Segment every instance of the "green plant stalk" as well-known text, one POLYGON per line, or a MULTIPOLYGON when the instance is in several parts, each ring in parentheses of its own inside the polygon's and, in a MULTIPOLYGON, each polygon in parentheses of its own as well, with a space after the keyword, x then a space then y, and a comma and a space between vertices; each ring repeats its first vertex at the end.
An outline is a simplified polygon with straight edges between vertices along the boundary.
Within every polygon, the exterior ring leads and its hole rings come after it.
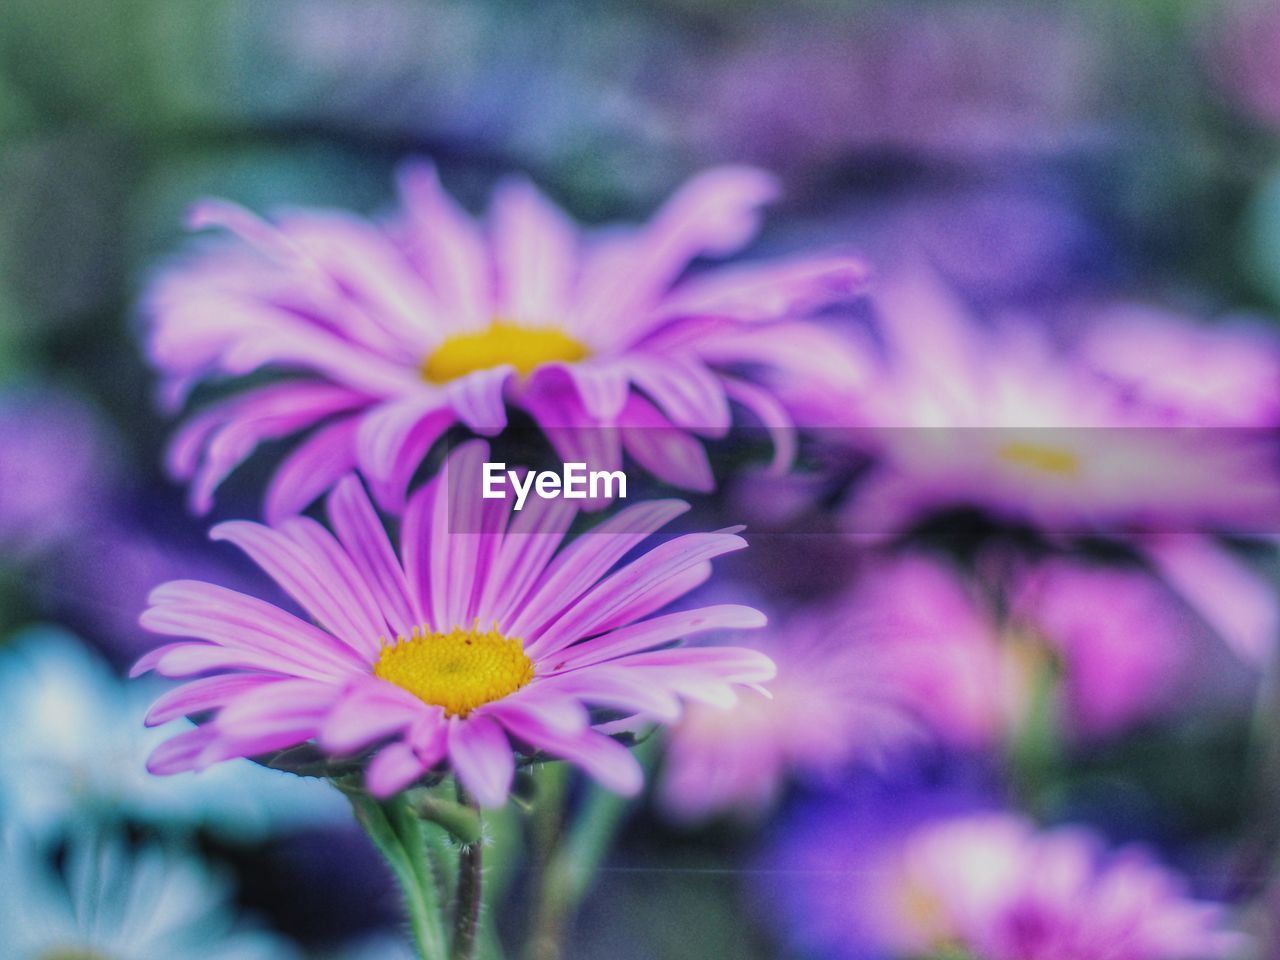
POLYGON ((458 807, 474 814, 476 829, 472 840, 461 845, 459 849, 458 862, 456 907, 454 933, 451 956, 452 960, 473 960, 477 945, 483 896, 483 854, 482 823, 478 807, 469 799, 460 782, 457 786, 458 807))
POLYGON ((402 795, 383 805, 358 788, 339 786, 352 804, 357 821, 386 861, 401 890, 419 960, 445 960, 447 949, 439 892, 427 856, 427 847, 422 824, 402 795))
MULTIPOLYGON (((618 832, 629 804, 627 799, 602 788, 592 782, 588 787, 581 807, 567 831, 563 832, 547 860, 541 877, 540 894, 527 946, 528 960, 561 960, 563 953, 562 941, 569 920, 586 895, 618 832)), ((650 737, 635 748, 637 758, 647 770, 651 767, 656 748, 656 737, 650 737)))

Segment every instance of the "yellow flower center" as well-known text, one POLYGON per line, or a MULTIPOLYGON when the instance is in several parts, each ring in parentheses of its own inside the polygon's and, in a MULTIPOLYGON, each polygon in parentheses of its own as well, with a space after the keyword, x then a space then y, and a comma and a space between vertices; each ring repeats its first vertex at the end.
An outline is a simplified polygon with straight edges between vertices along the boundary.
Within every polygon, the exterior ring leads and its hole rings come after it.
POLYGON ((545 364, 558 361, 571 363, 585 359, 590 354, 586 346, 555 327, 526 327, 496 320, 485 331, 450 336, 427 357, 422 366, 422 376, 432 383, 444 383, 473 372, 507 364, 511 364, 522 377, 545 364))
POLYGON ((416 627, 409 638, 400 636, 392 643, 385 643, 373 670, 375 676, 397 685, 427 703, 442 706, 448 716, 465 716, 481 705, 503 698, 529 683, 534 677, 534 664, 524 652, 521 640, 504 636, 495 629, 482 633, 477 627, 465 628, 456 627, 447 633, 431 632, 416 627))
POLYGON ((1081 466, 1079 457, 1072 451, 1052 446, 1025 442, 1012 441, 1002 445, 996 453, 1001 459, 1009 463, 1043 472, 1066 477, 1077 476, 1081 466))

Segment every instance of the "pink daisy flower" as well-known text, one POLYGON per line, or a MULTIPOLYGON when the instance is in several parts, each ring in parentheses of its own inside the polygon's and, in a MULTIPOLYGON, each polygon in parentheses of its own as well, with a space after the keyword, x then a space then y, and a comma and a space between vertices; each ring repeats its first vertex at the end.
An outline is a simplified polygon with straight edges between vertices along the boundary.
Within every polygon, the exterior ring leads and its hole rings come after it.
POLYGON ((896 691, 877 667, 873 646, 858 642, 857 629, 843 610, 795 616, 769 632, 761 646, 780 668, 770 687, 771 697, 742 697, 727 710, 693 703, 667 737, 659 795, 664 810, 676 820, 695 822, 724 812, 750 819, 768 813, 791 778, 828 780, 858 760, 873 762, 921 733, 916 723, 895 699, 896 691))
POLYGON ((746 546, 734 530, 676 536, 620 567, 619 560, 687 508, 680 500, 633 504, 567 546, 562 543, 577 510, 562 500, 532 500, 517 514, 506 501, 480 499, 480 470, 488 445, 475 441, 456 450, 442 472, 410 498, 401 528, 398 559, 361 485, 351 476, 337 484, 326 502, 333 533, 309 518, 293 517, 271 526, 239 520, 214 527, 212 537, 238 545, 302 606, 314 624, 256 598, 207 583, 177 580, 155 589, 141 623, 156 633, 187 638, 149 652, 133 670, 194 679, 158 700, 147 717, 149 725, 211 711, 210 721, 167 740, 150 758, 149 769, 161 774, 200 769, 231 757, 258 756, 311 741, 330 756, 349 757, 376 750, 366 769, 366 784, 376 796, 390 795, 446 765, 483 807, 504 804, 518 756, 542 753, 573 762, 612 790, 629 794, 641 787, 641 769, 627 748, 593 728, 592 708, 668 721, 677 718, 684 700, 732 705, 739 685, 758 685, 773 676, 773 663, 760 652, 738 648, 670 648, 680 638, 710 630, 760 627, 765 617, 749 606, 723 605, 650 616, 708 579, 712 558, 746 546))
POLYGON ((403 210, 379 224, 333 211, 289 211, 267 222, 225 201, 202 201, 189 217, 194 228, 223 227, 236 241, 212 245, 161 273, 145 300, 150 359, 162 375, 166 404, 178 407, 198 383, 232 380, 265 370, 292 376, 242 390, 191 417, 171 445, 169 466, 190 486, 193 508, 208 511, 216 486, 263 442, 309 433, 277 469, 264 505, 269 522, 300 511, 349 471, 359 467, 383 507, 400 512, 411 477, 434 442, 455 423, 487 436, 506 428, 509 405, 524 410, 547 435, 563 459, 617 470, 625 453, 658 478, 681 488, 708 491, 715 483, 700 439, 721 436, 731 427, 731 404, 741 405, 774 433, 779 465, 790 457, 792 424, 776 396, 736 371, 782 366, 804 369, 811 378, 842 382, 862 364, 841 339, 804 318, 861 290, 867 271, 860 260, 836 256, 747 264, 685 277, 692 261, 734 253, 757 233, 761 208, 778 190, 771 176, 748 167, 717 167, 690 180, 644 227, 581 231, 531 184, 515 179, 497 187, 485 224, 472 219, 442 188, 432 166, 407 166, 400 179, 403 210))
POLYGON ((1004 317, 984 325, 932 272, 914 269, 881 284, 876 305, 888 355, 883 375, 866 393, 863 438, 879 456, 847 514, 850 530, 886 534, 955 507, 975 507, 998 519, 1034 526, 1051 538, 1066 541, 1081 535, 1115 537, 1144 555, 1165 580, 1247 661, 1261 662, 1280 636, 1280 613, 1269 585, 1214 535, 1269 536, 1280 516, 1280 473, 1276 471, 1275 390, 1268 377, 1279 367, 1280 341, 1244 325, 1207 330, 1185 321, 1125 311, 1108 330, 1090 326, 1066 345, 1026 318, 1004 317), (1230 603, 1202 585, 1212 581, 1233 585, 1230 603), (1234 376, 1230 371, 1247 353, 1255 357, 1234 376), (1139 376, 1137 356, 1148 366, 1139 376))
POLYGON ((928 741, 964 749, 987 747, 997 740, 1026 700, 1023 679, 1006 661, 995 624, 956 572, 924 555, 883 556, 876 553, 843 596, 821 607, 805 609, 772 624, 756 643, 779 667, 768 697, 742 697, 726 711, 694 703, 669 731, 658 796, 668 814, 677 820, 696 821, 727 812, 748 819, 768 812, 791 781, 828 784, 857 764, 879 767, 913 746, 928 741))
POLYGON ((1015 581, 1010 612, 1017 636, 1034 636, 1058 662, 1062 673, 1064 705, 1073 732, 1089 738, 1116 734, 1169 708, 1187 695, 1187 670, 1195 644, 1206 633, 1201 623, 1168 587, 1142 568, 1091 564, 1079 558, 1061 557, 1047 560, 1023 572, 1015 581))
POLYGON ((1249 939, 1231 928, 1225 905, 1195 898, 1184 878, 1138 845, 1110 849, 1098 834, 1080 825, 1041 829, 1019 814, 1003 811, 947 811, 960 797, 904 798, 898 790, 869 810, 842 797, 813 806, 791 823, 771 864, 786 881, 766 880, 763 891, 769 903, 778 902, 793 937, 805 946, 841 960, 865 960, 869 957, 970 957, 995 960, 1203 960, 1248 955, 1249 939))
POLYGON ((1184 881, 1138 847, 1109 852, 1098 837, 1086 829, 1065 827, 1038 833, 1024 818, 1004 812, 940 820, 909 834, 895 856, 883 863, 866 905, 882 918, 884 941, 906 952, 951 946, 990 960, 1169 960, 1237 956, 1244 938, 1225 929, 1222 906, 1192 899, 1184 881))

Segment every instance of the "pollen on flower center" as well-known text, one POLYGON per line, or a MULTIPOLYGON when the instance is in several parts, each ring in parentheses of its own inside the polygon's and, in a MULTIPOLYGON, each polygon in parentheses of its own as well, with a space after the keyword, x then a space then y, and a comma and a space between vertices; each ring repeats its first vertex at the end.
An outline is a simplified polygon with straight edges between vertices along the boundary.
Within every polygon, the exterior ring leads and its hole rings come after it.
POLYGON ((466 628, 456 627, 446 633, 432 632, 416 627, 408 638, 401 636, 384 645, 373 670, 375 675, 402 688, 427 703, 443 707, 447 715, 465 716, 479 706, 503 698, 529 683, 534 676, 534 664, 524 652, 521 640, 502 635, 496 628, 483 632, 476 627, 466 628))
POLYGON ((1007 462, 1020 466, 1027 467, 1043 472, 1068 477, 1078 475, 1080 467, 1080 459, 1074 452, 1057 447, 1026 442, 1012 441, 1000 446, 996 455, 1007 462))
POLYGON ((585 345, 555 327, 525 327, 497 320, 484 331, 456 335, 448 338, 427 357, 422 366, 422 376, 432 383, 445 383, 472 372, 506 364, 511 364, 522 377, 544 364, 554 362, 576 362, 584 359, 590 354, 585 345))

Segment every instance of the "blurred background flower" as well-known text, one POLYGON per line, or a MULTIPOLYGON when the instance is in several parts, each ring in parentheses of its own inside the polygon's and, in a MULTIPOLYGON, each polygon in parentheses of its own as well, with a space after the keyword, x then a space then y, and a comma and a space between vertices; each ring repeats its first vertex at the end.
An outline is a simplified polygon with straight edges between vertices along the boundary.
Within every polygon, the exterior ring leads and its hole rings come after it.
POLYGON ((287 960, 296 955, 286 940, 237 922, 228 878, 214 874, 197 858, 178 847, 150 844, 135 848, 121 835, 77 831, 69 837, 57 862, 53 851, 7 826, 0 866, 0 917, 4 922, 6 949, 16 958, 105 957, 134 960, 162 957, 220 960, 287 960))
POLYGON ((263 839, 273 829, 298 830, 325 824, 345 824, 349 811, 344 800, 320 780, 303 780, 247 762, 230 764, 206 773, 156 782, 145 770, 146 756, 166 738, 163 731, 143 727, 142 720, 158 690, 153 684, 125 682, 95 653, 71 635, 52 627, 33 627, 14 637, 0 653, 0 716, 7 734, 0 743, 0 762, 7 774, 0 782, 0 807, 5 819, 39 835, 57 831, 65 823, 94 818, 146 824, 180 834, 205 828, 224 839, 249 842, 263 839))

